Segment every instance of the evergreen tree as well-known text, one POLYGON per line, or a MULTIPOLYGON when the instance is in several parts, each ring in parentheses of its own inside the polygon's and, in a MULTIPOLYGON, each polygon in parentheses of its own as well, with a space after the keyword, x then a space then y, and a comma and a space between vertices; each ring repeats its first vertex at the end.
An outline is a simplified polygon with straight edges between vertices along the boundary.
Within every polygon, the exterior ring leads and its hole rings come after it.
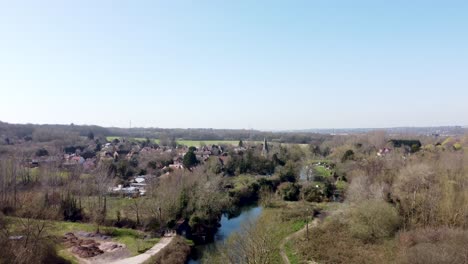
POLYGON ((189 168, 189 169, 197 165, 198 163, 198 161, 194 152, 193 151, 189 151, 184 155, 183 162, 184 167, 189 168))

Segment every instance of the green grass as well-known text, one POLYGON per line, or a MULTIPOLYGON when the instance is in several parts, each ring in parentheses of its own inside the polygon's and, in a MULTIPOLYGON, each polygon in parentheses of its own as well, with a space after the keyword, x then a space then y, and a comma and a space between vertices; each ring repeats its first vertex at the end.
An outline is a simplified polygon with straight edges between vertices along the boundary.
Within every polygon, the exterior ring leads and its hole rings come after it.
MULTIPOLYGON (((181 145, 198 147, 206 145, 223 145, 221 144, 237 146, 239 142, 239 140, 191 140, 177 139, 176 142, 181 145)), ((119 139, 120 141, 122 137, 114 136, 109 136, 105 138, 109 141, 113 141, 115 139, 119 139)), ((132 137, 134 138, 129 138, 129 140, 140 141, 146 141, 146 138, 132 137)), ((250 143, 257 144, 262 142, 260 141, 244 141, 244 143, 250 143)), ((149 139, 151 140, 155 143, 159 144, 159 139, 149 139)))
POLYGON ((236 177, 232 177, 232 184, 234 185, 234 189, 241 189, 252 184, 252 183, 256 181, 255 177, 251 175, 240 175, 236 177))
POLYGON ((339 190, 343 190, 342 191, 346 189, 348 185, 348 183, 342 180, 337 180, 335 184, 337 189, 339 190))
POLYGON ((331 170, 328 169, 323 166, 319 165, 314 167, 314 173, 318 176, 320 176, 326 178, 331 176, 332 174, 331 170))
POLYGON ((285 252, 291 264, 299 264, 300 262, 298 257, 296 253, 295 253, 292 245, 291 242, 289 242, 285 244, 285 252))
POLYGON ((68 250, 61 246, 60 245, 57 249, 57 255, 62 258, 68 261, 72 264, 79 264, 79 262, 76 257, 71 254, 68 250))
MULTIPOLYGON (((240 140, 194 140, 176 139, 177 144, 186 146, 191 147, 191 146, 198 147, 206 145, 228 145, 237 146, 240 140)), ((281 143, 283 145, 289 145, 287 146, 297 145, 301 147, 301 148, 305 148, 309 146, 309 144, 284 143, 281 143)), ((243 140, 243 144, 262 144, 264 141, 251 141, 243 140)), ((109 136, 105 138, 110 142, 116 139, 122 140, 122 137, 116 136, 109 136)), ((143 142, 141 141, 146 141, 146 138, 136 137, 126 138, 129 140, 138 141, 143 142)), ((160 140, 158 139, 149 139, 153 142, 159 144, 160 140)), ((273 145, 280 143, 277 142, 267 142, 273 145)))
MULTIPOLYGON (((120 211, 122 218, 126 217, 136 221, 136 216, 128 210, 129 206, 134 202, 132 198, 118 197, 107 197, 107 201, 106 208, 107 206, 106 218, 113 221, 117 220, 117 211, 120 211)), ((86 214, 90 214, 88 208, 93 206, 93 203, 97 202, 97 197, 82 197, 82 206, 86 214)))
POLYGON ((190 147, 191 146, 198 147, 206 145, 220 145, 224 144, 227 145, 231 145, 235 146, 238 145, 239 141, 237 140, 176 140, 178 144, 183 145, 190 147))
POLYGON ((306 222, 305 220, 301 219, 299 220, 297 220, 291 224, 291 228, 292 232, 296 232, 300 230, 305 226, 306 222))
POLYGON ((28 171, 30 176, 34 178, 38 177, 39 175, 39 168, 37 167, 33 167, 35 168, 27 168, 28 171))
MULTIPOLYGON (((275 235, 279 237, 278 243, 281 243, 282 240, 288 236, 302 229, 305 225, 305 215, 307 211, 312 213, 312 209, 318 205, 315 203, 291 202, 277 201, 278 205, 272 208, 269 207, 264 209, 261 216, 273 222, 275 226, 275 235)), ((291 263, 299 263, 296 256, 294 254, 292 247, 288 249, 288 245, 286 244, 285 250, 291 263), (294 262, 296 258, 296 262, 294 262)), ((274 260, 278 260, 273 263, 282 264, 281 258, 278 251, 274 253, 274 260)), ((312 221, 312 217, 310 217, 308 221, 312 221)))
MULTIPOLYGON (((146 138, 138 137, 130 137, 132 138, 127 138, 128 140, 139 141, 141 142, 146 141, 146 138)), ((125 137, 113 136, 109 136, 105 138, 109 141, 111 142, 115 139, 121 140, 123 140, 121 139, 125 137)), ((151 140, 155 143, 159 143, 159 139, 149 139, 151 140)))

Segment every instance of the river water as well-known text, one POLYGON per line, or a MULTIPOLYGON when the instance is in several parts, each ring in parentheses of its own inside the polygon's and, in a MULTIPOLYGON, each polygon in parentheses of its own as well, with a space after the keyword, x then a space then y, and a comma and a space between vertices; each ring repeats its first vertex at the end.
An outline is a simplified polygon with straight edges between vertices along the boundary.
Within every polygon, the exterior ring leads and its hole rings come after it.
MULTIPOLYGON (((223 215, 220 222, 221 226, 220 227, 215 235, 213 242, 205 245, 196 246, 195 249, 197 251, 197 255, 200 256, 205 252, 212 250, 218 245, 223 243, 233 232, 240 230, 243 224, 249 221, 257 219, 260 215, 262 211, 262 207, 258 206, 252 206, 248 207, 241 208, 241 213, 237 216, 229 218, 227 214, 223 215)), ((197 259, 191 259, 187 264, 199 264, 201 260, 197 259)))

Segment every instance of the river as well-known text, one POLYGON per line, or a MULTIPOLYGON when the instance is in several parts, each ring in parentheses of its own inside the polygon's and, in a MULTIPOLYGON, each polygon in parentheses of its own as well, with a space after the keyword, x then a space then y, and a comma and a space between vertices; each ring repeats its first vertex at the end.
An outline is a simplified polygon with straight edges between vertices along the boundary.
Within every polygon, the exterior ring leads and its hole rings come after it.
MULTIPOLYGON (((260 215, 262 211, 262 207, 258 206, 249 206, 241 209, 241 213, 237 216, 229 218, 227 214, 223 215, 220 222, 221 226, 216 233, 213 242, 205 245, 200 245, 195 247, 196 255, 201 256, 205 252, 212 250, 218 245, 223 243, 233 232, 240 230, 243 224, 251 220, 257 219, 260 215)), ((191 259, 187 264, 200 264, 200 259, 191 259)))

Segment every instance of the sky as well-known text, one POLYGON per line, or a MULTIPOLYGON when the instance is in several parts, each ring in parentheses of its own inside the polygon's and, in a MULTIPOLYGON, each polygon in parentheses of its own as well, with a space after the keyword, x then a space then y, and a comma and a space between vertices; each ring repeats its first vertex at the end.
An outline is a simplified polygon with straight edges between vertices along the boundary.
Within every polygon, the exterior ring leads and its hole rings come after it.
POLYGON ((15 123, 92 124, 107 126, 131 127, 195 128, 238 128, 268 130, 284 130, 318 128, 367 128, 412 126, 468 125, 468 1, 384 1, 379 0, 359 1, 310 0, 304 1, 252 1, 248 0, 226 1, 137 1, 100 0, 14 1, 0 0, 0 121, 15 123))

